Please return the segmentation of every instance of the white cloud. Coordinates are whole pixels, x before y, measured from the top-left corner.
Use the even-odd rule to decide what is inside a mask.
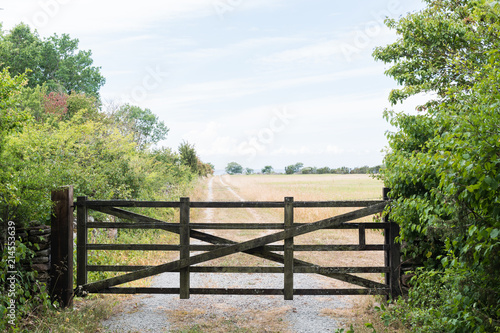
[[[196,143],[196,149],[198,153],[207,156],[220,155],[233,154],[237,154],[237,143],[236,139],[228,136],[221,135],[224,131],[224,125],[214,121],[212,121],[207,123],[204,127],[197,130],[192,130],[186,133],[183,137],[186,141]]]
[[[157,97],[157,103],[153,101],[151,103],[158,104],[163,103],[164,108],[172,110],[184,109],[202,103],[207,103],[236,101],[240,98],[253,95],[297,87],[303,87],[303,89],[308,89],[308,85],[322,84],[360,77],[365,77],[382,73],[381,66],[372,66],[363,68],[351,70],[340,71],[327,74],[304,75],[289,78],[277,77],[265,74],[257,76],[187,84],[179,87],[167,88],[158,91],[153,95]],[[348,103],[358,103],[359,99],[350,99]],[[293,102],[293,97],[290,97],[287,102]]]
[[[321,62],[332,62],[335,56],[341,53],[338,45],[338,41],[334,40],[324,41],[300,47],[279,52],[260,58],[260,61],[264,63],[287,63],[308,62],[312,62],[316,63]]]
[[[195,0],[143,0],[139,2],[130,0],[114,1],[90,0],[83,1],[71,0],[9,0],[3,5],[5,17],[0,18],[6,27],[10,28],[19,22],[17,18],[22,17],[24,22],[39,30],[44,35],[50,35],[55,32],[80,35],[92,33],[108,34],[113,33],[135,32],[144,30],[158,24],[162,25],[168,22],[207,17],[218,18],[214,6],[217,1]],[[250,10],[279,4],[282,0],[252,1],[246,5],[244,0],[241,6],[238,6],[237,10]]]

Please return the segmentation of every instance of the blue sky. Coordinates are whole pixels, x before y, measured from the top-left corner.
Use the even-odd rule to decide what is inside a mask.
[[[384,75],[385,64],[374,62],[371,56],[374,47],[386,45],[397,37],[382,24],[386,16],[396,18],[424,7],[420,0],[374,0],[338,1],[328,0],[185,0],[166,1],[26,0],[0,0],[0,18],[6,31],[21,21],[29,24],[43,36],[66,33],[80,40],[80,49],[92,51],[95,66],[100,66],[107,81],[100,93],[107,108],[122,103],[129,103],[151,109],[170,129],[168,138],[160,144],[176,149],[183,140],[194,144],[202,160],[222,169],[231,161],[258,170],[268,164],[278,170],[301,161],[305,166],[330,167],[372,165],[381,164],[386,143],[384,133],[391,128],[382,117],[383,108],[390,107],[386,97],[397,84]],[[395,109],[409,111],[424,98],[418,97]]]

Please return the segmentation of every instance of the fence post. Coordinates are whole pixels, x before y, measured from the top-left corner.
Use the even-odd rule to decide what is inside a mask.
[[[390,298],[394,299],[401,294],[400,283],[400,244],[395,240],[399,235],[400,230],[399,225],[391,220],[389,214],[384,216],[384,222],[390,223],[390,226],[384,230],[385,244],[387,248],[385,252],[385,266],[390,268],[390,272],[386,274],[385,281],[390,290]],[[388,194],[391,189],[383,187],[383,199],[388,202],[389,199]],[[385,299],[389,300],[389,296]]]
[[[189,226],[190,214],[190,199],[185,197],[180,198],[180,261],[189,260],[190,254],[190,230]],[[190,299],[190,271],[189,266],[180,270],[180,299]]]
[[[87,206],[85,205],[85,201],[87,201],[87,196],[81,196],[77,198],[77,287],[87,284],[87,232],[88,232],[86,224],[87,224],[88,216]]]
[[[294,260],[294,256],[293,249],[294,241],[293,237],[291,238],[286,238],[284,241],[284,300],[293,300],[293,286]],[[284,226],[285,230],[289,229],[293,227],[294,219],[294,210],[293,206],[294,198],[292,197],[285,197]]]
[[[391,295],[393,299],[394,299],[401,295],[400,280],[400,267],[401,263],[400,254],[400,243],[395,240],[399,236],[400,228],[398,224],[390,220],[390,276],[390,283]]]
[[[390,238],[390,228],[385,228],[384,231],[384,243],[385,247],[384,256],[384,266],[387,267],[391,267],[390,260],[390,253],[391,249],[390,244],[391,243]],[[386,273],[385,276],[385,283],[387,287],[390,287],[391,283],[391,273]],[[383,198],[384,202],[389,200],[388,196],[389,188],[384,187],[383,190]],[[383,217],[383,222],[385,223],[389,223],[389,218],[388,214]],[[388,296],[386,297],[387,299],[385,300],[388,300]]]
[[[63,308],[72,306],[73,300],[73,186],[68,186],[58,190],[51,192],[51,199],[54,204],[51,219],[51,241],[50,294],[53,301],[58,301]]]

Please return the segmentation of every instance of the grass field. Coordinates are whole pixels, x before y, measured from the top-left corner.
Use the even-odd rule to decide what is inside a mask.
[[[381,182],[366,175],[269,175],[233,176],[226,175],[217,177],[211,181],[212,196],[214,201],[235,201],[243,199],[247,201],[283,201],[285,196],[292,196],[297,201],[361,200],[381,199],[383,186]],[[322,266],[358,266],[383,265],[383,256],[381,252],[344,252],[338,253],[328,252],[295,252],[296,257]],[[213,212],[212,222],[240,222],[283,223],[283,209],[220,209]],[[357,244],[360,239],[356,230],[323,230],[294,238],[295,244]],[[341,214],[357,208],[302,208],[294,210],[294,221],[301,223],[312,222]],[[242,241],[261,235],[262,231],[251,230],[229,231],[215,231],[218,236]],[[383,243],[383,237],[381,231],[367,230],[367,243],[378,244]],[[200,183],[200,187],[195,193],[193,200],[206,200],[208,190],[207,182]],[[206,215],[203,211],[193,213],[193,221],[203,221]],[[231,262],[238,262],[242,265],[247,265],[246,260],[238,260],[232,259]],[[372,222],[374,217],[368,217],[361,220],[367,222]],[[246,255],[251,261],[256,259]],[[228,191],[229,186],[233,192]]]

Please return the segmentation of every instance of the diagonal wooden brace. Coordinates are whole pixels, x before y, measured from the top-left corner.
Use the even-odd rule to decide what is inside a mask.
[[[84,291],[93,292],[135,280],[170,271],[176,270],[239,252],[244,252],[252,250],[258,250],[258,248],[271,243],[330,227],[337,226],[345,222],[374,214],[382,211],[387,203],[383,202],[358,210],[304,225],[298,226],[282,231],[247,241],[231,245],[205,253],[193,256],[188,259],[179,260],[129,273],[119,276],[87,284],[81,287]],[[194,231],[191,236],[196,238]],[[386,285],[380,284],[384,289]],[[372,287],[374,281],[370,281]]]
[[[138,222],[139,223],[161,223],[162,225],[161,229],[174,233],[180,234],[179,223],[169,223],[143,215],[118,208],[106,207],[93,207],[93,209],[108,214]],[[382,289],[387,287],[386,285],[354,275],[343,273],[317,273],[320,275],[335,279],[367,288],[375,288]],[[217,245],[218,244],[236,244],[236,242],[220,237],[194,230],[192,230],[190,236],[196,239]],[[256,248],[242,252],[261,258],[284,264],[284,256],[261,248]],[[305,266],[307,267],[318,266],[299,259],[294,259],[294,266]]]

